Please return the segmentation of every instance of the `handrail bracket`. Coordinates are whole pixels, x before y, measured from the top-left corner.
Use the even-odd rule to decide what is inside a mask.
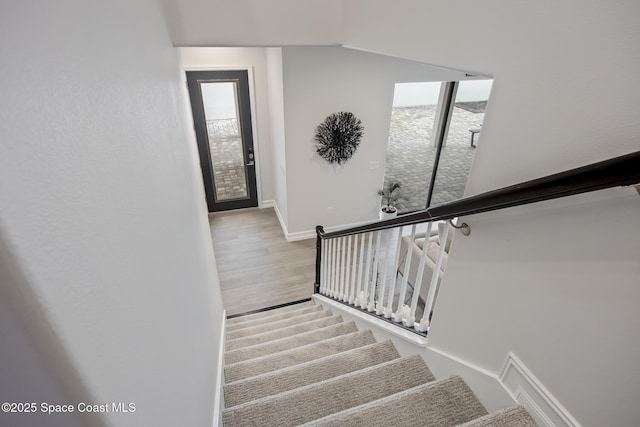
[[[470,227],[467,223],[463,222],[462,224],[458,225],[454,223],[452,219],[448,221],[453,228],[458,229],[459,229],[464,236],[469,236],[471,232],[471,228]]]

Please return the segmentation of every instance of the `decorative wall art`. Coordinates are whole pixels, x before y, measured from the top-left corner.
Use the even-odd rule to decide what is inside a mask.
[[[364,128],[361,121],[353,113],[347,112],[338,112],[330,115],[316,128],[314,140],[317,153],[324,159],[331,164],[336,163],[340,164],[344,163],[351,158],[357,149],[364,132]]]

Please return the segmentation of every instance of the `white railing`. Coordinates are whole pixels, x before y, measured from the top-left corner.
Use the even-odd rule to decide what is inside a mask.
[[[325,233],[320,225],[317,229],[316,290],[323,294],[422,332],[427,331],[447,257],[451,228],[443,222],[437,233],[433,233],[435,220],[450,221],[456,218],[614,187],[634,186],[638,190],[640,179],[640,150],[629,154],[464,198],[392,219],[377,222],[337,232]],[[421,249],[417,250],[418,227],[427,227]],[[463,235],[469,235],[470,229],[466,222],[457,226]],[[408,292],[412,292],[409,302]]]
[[[357,233],[335,237],[325,236],[320,227],[318,234],[318,250],[319,256],[317,268],[319,279],[317,291],[321,294],[413,329],[421,333],[428,331],[430,319],[435,303],[448,251],[446,242],[450,239],[450,226],[442,221],[439,228],[437,223],[426,223]]]

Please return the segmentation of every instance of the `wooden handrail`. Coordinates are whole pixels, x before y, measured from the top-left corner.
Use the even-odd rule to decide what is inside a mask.
[[[415,224],[430,221],[443,220],[511,207],[619,186],[628,186],[640,183],[640,150],[629,154],[506,187],[467,197],[445,204],[393,218],[343,230],[325,233],[321,225],[316,228],[318,239],[327,239]]]

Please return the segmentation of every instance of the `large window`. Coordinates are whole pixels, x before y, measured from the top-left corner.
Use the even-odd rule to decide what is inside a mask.
[[[455,200],[463,196],[475,152],[479,142],[482,124],[491,86],[493,80],[474,80],[458,82],[438,82],[398,83],[395,87],[385,171],[385,184],[396,181],[402,183],[404,202],[399,211],[404,212],[422,209]]]

